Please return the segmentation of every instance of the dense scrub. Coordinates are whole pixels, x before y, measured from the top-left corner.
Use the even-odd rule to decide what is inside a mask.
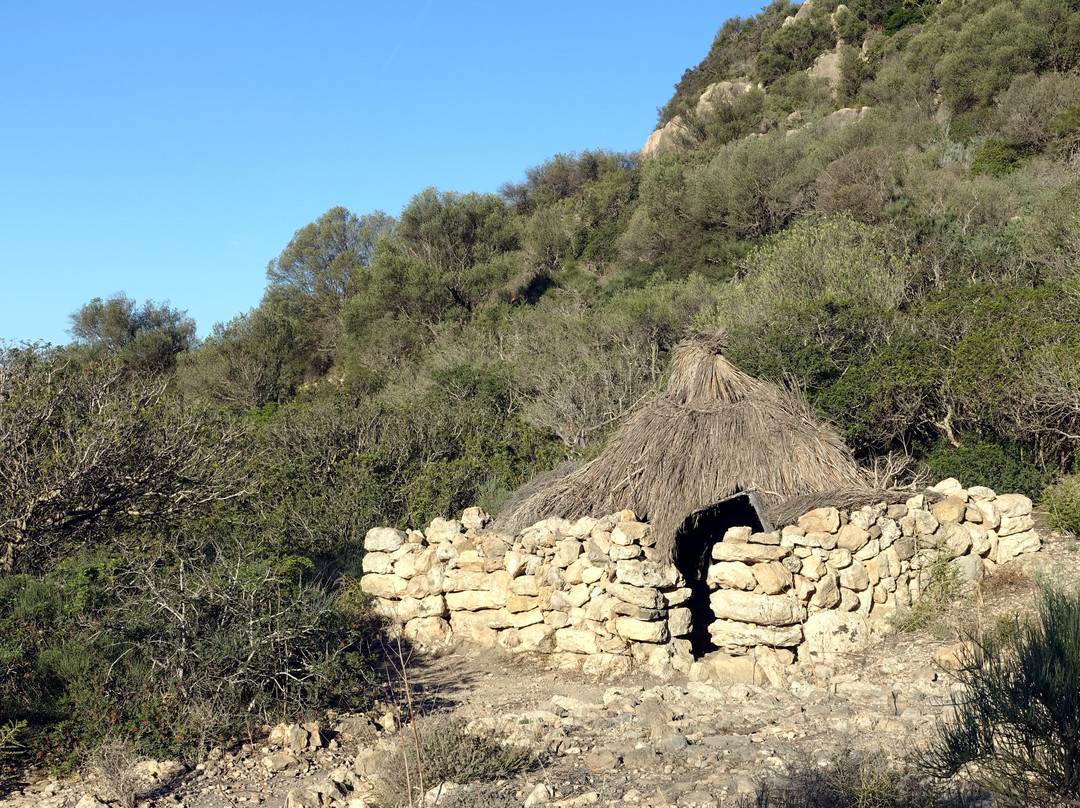
[[[268,267],[264,300],[196,344],[191,319],[166,305],[97,298],[72,316],[72,345],[4,347],[0,360],[0,526],[6,571],[0,575],[0,721],[6,738],[58,763],[114,732],[130,734],[149,753],[197,749],[251,719],[364,703],[371,635],[352,584],[362,535],[373,524],[417,525],[477,503],[492,511],[521,483],[565,459],[593,456],[619,420],[663,380],[670,350],[691,326],[728,328],[732,358],[750,372],[799,385],[864,460],[898,451],[946,476],[1036,496],[1053,482],[1045,498],[1061,527],[1076,527],[1075,459],[1080,431],[1080,10],[1069,0],[851,0],[844,11],[824,0],[785,26],[799,8],[777,0],[755,17],[725,21],[704,61],[684,75],[659,121],[683,115],[690,148],[648,160],[601,150],[555,155],[494,194],[422,189],[397,217],[335,208],[299,230]],[[712,82],[745,77],[750,90],[699,115],[697,97]],[[806,74],[807,64],[837,47],[839,83]],[[868,108],[842,125],[828,115],[842,105]]]

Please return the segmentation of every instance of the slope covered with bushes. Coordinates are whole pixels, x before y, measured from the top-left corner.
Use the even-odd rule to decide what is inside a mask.
[[[817,0],[805,10],[777,0],[755,17],[725,21],[706,57],[682,76],[658,123],[684,119],[684,148],[649,159],[597,150],[554,156],[492,194],[430,188],[419,191],[398,215],[333,208],[300,230],[269,265],[264,299],[196,345],[184,313],[121,298],[94,301],[74,314],[71,346],[5,348],[0,356],[0,529],[7,569],[0,577],[0,722],[27,720],[19,736],[34,753],[55,764],[121,730],[149,753],[196,749],[250,720],[365,702],[370,639],[353,582],[362,534],[374,524],[417,525],[475,503],[495,512],[511,490],[562,460],[595,456],[613,427],[663,380],[670,350],[691,326],[728,329],[731,359],[753,374],[797,384],[866,462],[891,452],[968,482],[1037,496],[1051,482],[1055,514],[1076,514],[1074,465],[1080,430],[1080,13],[1075,0]],[[749,91],[699,112],[698,98],[712,83],[744,78]],[[830,53],[840,66],[833,82],[808,67]]]

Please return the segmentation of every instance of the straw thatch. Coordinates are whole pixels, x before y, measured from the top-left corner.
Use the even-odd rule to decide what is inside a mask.
[[[725,336],[722,332],[697,332],[675,350],[667,389],[634,411],[596,459],[581,468],[552,481],[499,515],[499,529],[514,533],[547,517],[599,516],[626,508],[653,525],[661,552],[670,560],[678,530],[687,516],[737,492],[756,490],[768,507],[814,492],[867,489],[862,474],[839,435],[814,417],[804,399],[784,388],[751,377],[724,358]]]

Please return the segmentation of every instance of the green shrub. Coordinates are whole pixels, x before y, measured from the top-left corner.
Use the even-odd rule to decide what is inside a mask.
[[[959,440],[960,446],[956,447],[945,440],[937,441],[921,459],[929,468],[934,479],[957,478],[965,485],[983,485],[1003,493],[1021,493],[1036,500],[1049,481],[1051,473],[1039,465],[1036,454],[1027,446],[1013,441],[964,434]]]
[[[534,754],[526,748],[506,744],[490,729],[469,729],[462,718],[437,716],[431,718],[415,720],[415,724],[403,727],[399,733],[401,747],[382,753],[378,790],[383,804],[389,806],[413,805],[416,798],[422,796],[421,785],[426,790],[445,782],[462,784],[487,783],[507,778],[530,768],[535,760]]]
[[[742,806],[760,808],[944,808],[978,804],[971,796],[935,784],[906,764],[890,765],[879,754],[848,752],[834,758],[826,768],[807,763],[796,764],[792,773],[780,784],[765,783],[761,786],[754,802],[744,801]]]
[[[1027,155],[1026,151],[1019,147],[1011,145],[998,138],[989,138],[975,153],[970,170],[973,175],[986,174],[996,177],[1004,176],[1019,167]]]
[[[1080,535],[1080,474],[1071,474],[1045,489],[1039,501],[1039,506],[1047,515],[1047,524],[1051,529]]]
[[[996,794],[995,804],[1033,806],[1076,804],[1080,799],[1080,590],[1074,583],[1070,588],[1039,579],[1038,622],[1030,624],[1018,623],[1015,635],[998,642],[994,637],[973,639],[976,648],[956,674],[964,689],[954,696],[955,716],[939,726],[933,743],[919,756],[923,769],[939,778],[951,778],[963,770],[970,781]]]

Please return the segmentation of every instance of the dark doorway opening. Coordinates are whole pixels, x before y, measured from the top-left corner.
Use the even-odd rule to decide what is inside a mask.
[[[677,532],[673,562],[682,573],[691,591],[691,596],[686,605],[691,611],[693,628],[689,637],[694,657],[699,658],[716,649],[707,630],[714,619],[709,602],[710,591],[707,580],[713,545],[721,541],[729,527],[750,526],[755,533],[772,529],[763,513],[761,500],[755,492],[741,492],[689,515]]]

